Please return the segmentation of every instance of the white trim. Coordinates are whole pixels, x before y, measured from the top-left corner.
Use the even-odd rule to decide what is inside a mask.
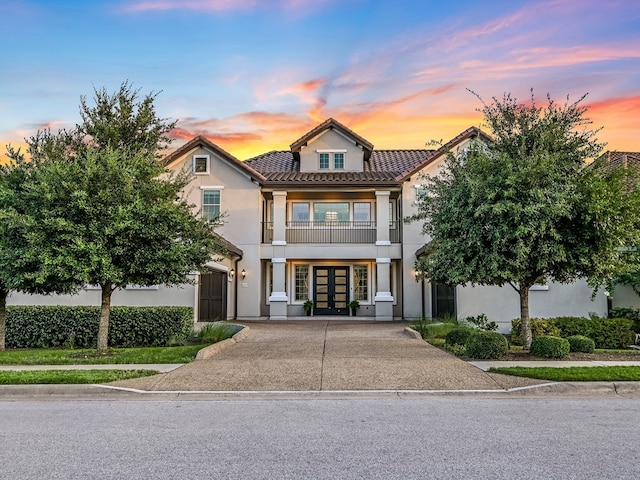
[[[212,261],[205,263],[205,266],[212,269],[219,271],[227,272],[229,271],[229,267],[222,264],[215,262]]]
[[[287,259],[285,258],[272,258],[271,261],[271,263],[286,263]]]
[[[376,263],[379,264],[391,264],[391,258],[376,258]]]
[[[346,149],[317,149],[316,152],[319,153],[347,153],[348,150]]]
[[[210,155],[206,154],[196,154],[192,155],[192,173],[196,175],[208,175],[210,172]],[[203,172],[196,172],[196,159],[202,158],[206,159],[206,170]]]
[[[375,244],[377,246],[389,246],[392,244],[391,241],[376,241]],[[382,262],[377,262],[380,263],[384,263]]]
[[[286,293],[287,292],[272,292],[268,299],[269,303],[274,302],[288,302],[288,297]]]
[[[394,302],[394,298],[391,293],[392,292],[377,292],[374,299],[374,302]]]
[[[273,246],[286,246],[287,244],[287,242],[283,240],[275,240],[271,242],[272,247]]]
[[[216,185],[212,186],[199,186],[200,190],[222,190],[226,187],[219,185]]]

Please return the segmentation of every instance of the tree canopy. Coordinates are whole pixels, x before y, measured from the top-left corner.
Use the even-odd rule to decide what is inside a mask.
[[[90,108],[83,97],[81,104],[83,122],[70,132],[39,132],[27,141],[32,160],[32,169],[21,194],[22,202],[29,207],[15,214],[14,222],[28,226],[26,250],[39,263],[39,275],[45,279],[54,274],[66,285],[72,285],[77,289],[88,284],[100,286],[102,303],[98,341],[98,351],[108,349],[108,327],[111,297],[115,290],[130,284],[145,286],[160,284],[173,285],[185,283],[190,272],[200,269],[220,248],[209,223],[197,215],[181,194],[192,178],[186,171],[173,175],[156,159],[159,149],[167,139],[166,132],[175,125],[158,118],[153,109],[153,96],[148,96],[141,102],[137,102],[137,94],[126,82],[115,95],[110,95],[104,90],[96,91],[95,106]],[[14,152],[15,161],[20,161],[19,155]]]
[[[528,292],[533,285],[551,280],[566,283],[582,277],[589,278],[594,289],[602,284],[626,261],[619,248],[636,244],[640,198],[638,184],[629,179],[633,172],[599,163],[587,167],[587,161],[597,156],[603,146],[596,139],[597,130],[590,129],[591,122],[585,117],[587,107],[581,105],[584,96],[576,102],[559,105],[549,98],[545,107],[537,106],[533,93],[529,103],[520,103],[508,93],[500,100],[495,98],[481,109],[493,137],[491,142],[476,141],[458,153],[448,152],[440,175],[425,178],[428,194],[419,205],[419,211],[408,220],[423,221],[423,233],[430,238],[425,256],[417,260],[416,269],[433,282],[450,284],[510,285],[519,294],[524,344],[528,349],[531,339],[529,319]]]

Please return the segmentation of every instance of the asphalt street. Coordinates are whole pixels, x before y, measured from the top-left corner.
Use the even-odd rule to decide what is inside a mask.
[[[412,397],[271,400],[267,399],[111,401],[90,397],[86,400],[0,401],[1,478],[26,480],[57,479],[257,479],[585,479],[637,479],[640,475],[636,449],[640,442],[640,401],[627,398],[517,398],[451,397]]]

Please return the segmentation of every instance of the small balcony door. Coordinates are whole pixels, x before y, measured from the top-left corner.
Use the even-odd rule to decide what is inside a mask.
[[[349,285],[349,267],[345,266],[330,266],[328,267],[314,267],[314,290],[313,294],[314,304],[314,315],[349,315],[348,305]]]

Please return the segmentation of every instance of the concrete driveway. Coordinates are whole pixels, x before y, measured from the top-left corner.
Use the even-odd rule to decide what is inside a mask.
[[[353,390],[498,390],[544,382],[487,373],[410,335],[405,331],[406,323],[343,322],[339,321],[289,321],[285,322],[245,322],[250,329],[247,337],[210,358],[193,362],[170,372],[151,377],[119,382],[120,386],[157,391],[330,391]]]

